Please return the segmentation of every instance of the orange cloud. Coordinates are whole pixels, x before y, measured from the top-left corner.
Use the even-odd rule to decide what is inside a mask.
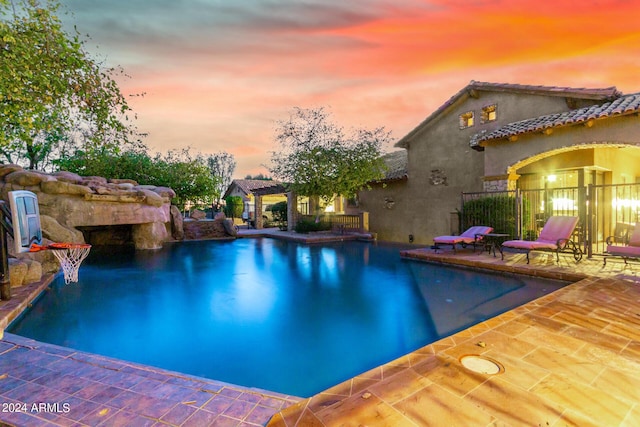
[[[334,35],[356,39],[369,46],[350,54],[352,59],[338,64],[341,71],[356,74],[367,72],[372,74],[393,73],[423,74],[468,66],[495,66],[523,61],[531,63],[598,53],[612,44],[619,43],[636,51],[638,32],[637,18],[640,14],[640,4],[636,2],[598,2],[597,8],[583,1],[581,8],[576,8],[575,2],[558,1],[552,7],[540,8],[538,2],[487,2],[475,7],[471,1],[453,7],[447,2],[443,2],[442,7],[435,10],[424,10],[344,28],[328,31]]]

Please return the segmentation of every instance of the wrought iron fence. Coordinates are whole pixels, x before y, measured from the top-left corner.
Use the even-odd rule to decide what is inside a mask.
[[[491,192],[462,193],[461,204],[459,215],[459,229],[464,230],[473,225],[491,225],[496,232],[509,234],[512,238],[535,240],[548,218],[555,215],[578,216],[580,220],[573,236],[574,242],[580,245],[589,258],[594,254],[602,254],[606,249],[606,241],[608,236],[623,244],[640,220],[640,184],[619,184],[615,185],[590,185],[586,187],[579,187]]]
[[[596,253],[602,253],[606,250],[607,238],[611,237],[611,241],[621,244],[626,244],[637,223],[640,222],[640,184],[620,184],[616,185],[595,185],[589,186],[589,196],[587,210],[587,215],[590,220],[588,224],[587,254]]]
[[[472,226],[477,225],[485,225],[493,227],[495,232],[508,234],[514,237],[520,236],[522,211],[521,202],[518,191],[497,191],[493,192],[462,193],[462,206],[459,217],[460,221],[459,230],[463,231]]]

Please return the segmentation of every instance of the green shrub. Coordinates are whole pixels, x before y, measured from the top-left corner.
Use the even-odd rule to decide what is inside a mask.
[[[244,207],[243,201],[242,197],[238,196],[227,196],[225,199],[226,204],[224,210],[225,216],[232,218],[241,217]]]
[[[271,213],[272,211],[273,218],[280,230],[287,230],[288,213],[287,204],[286,200],[275,204],[270,207]]]
[[[538,235],[536,231],[531,229],[527,230],[523,233],[523,240],[533,241],[537,239]]]
[[[311,232],[324,231],[332,229],[330,223],[317,222],[304,219],[298,221],[295,227],[295,232],[305,234]]]
[[[508,234],[513,237],[517,235],[516,212],[517,207],[515,197],[506,195],[492,196],[471,200],[464,203],[462,215],[462,229],[477,225],[485,225],[493,227],[495,232]],[[523,223],[527,224],[530,218],[530,203],[527,199],[523,199]]]

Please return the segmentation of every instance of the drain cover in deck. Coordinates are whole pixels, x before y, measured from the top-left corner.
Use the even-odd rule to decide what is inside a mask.
[[[489,375],[494,375],[503,372],[504,370],[503,366],[498,362],[486,357],[478,355],[467,355],[460,358],[461,364],[466,368],[474,372]]]

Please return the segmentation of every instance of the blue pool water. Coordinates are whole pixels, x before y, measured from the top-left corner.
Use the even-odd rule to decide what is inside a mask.
[[[46,342],[222,381],[306,397],[462,329],[562,287],[564,283],[533,278],[495,275],[399,259],[400,246],[378,243],[348,242],[318,246],[268,239],[241,239],[231,242],[202,241],[167,245],[160,251],[136,251],[120,248],[95,248],[80,269],[80,282],[66,286],[60,277],[35,305],[9,328],[9,332]]]

